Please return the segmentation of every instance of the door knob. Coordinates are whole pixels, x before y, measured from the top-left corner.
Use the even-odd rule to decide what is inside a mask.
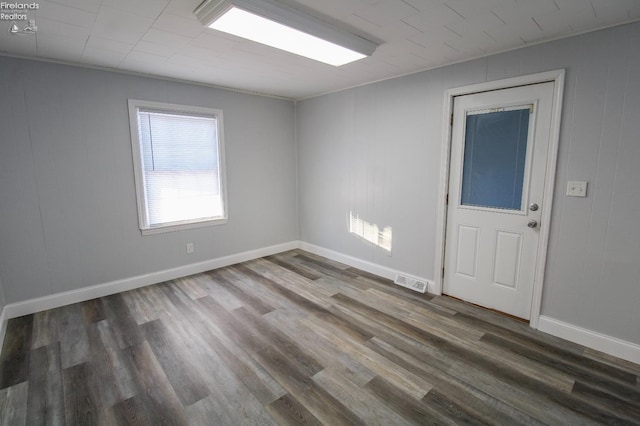
[[[536,211],[540,208],[539,207],[537,203],[532,203],[529,207],[530,210],[532,211]]]
[[[530,220],[527,225],[530,228],[536,228],[538,226],[538,222],[535,220]]]

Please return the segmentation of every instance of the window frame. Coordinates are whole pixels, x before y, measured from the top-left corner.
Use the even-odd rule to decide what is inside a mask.
[[[224,224],[228,219],[228,212],[226,184],[226,168],[223,118],[223,111],[219,109],[141,100],[129,99],[128,104],[135,186],[139,227],[142,235],[150,235],[215,225]],[[218,174],[223,214],[222,217],[210,218],[202,218],[172,222],[151,226],[148,222],[148,208],[145,185],[142,146],[139,136],[138,109],[143,109],[170,114],[184,114],[200,116],[216,117],[216,121],[218,144]]]

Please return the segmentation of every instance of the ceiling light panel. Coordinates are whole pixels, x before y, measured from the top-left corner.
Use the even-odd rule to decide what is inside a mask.
[[[203,25],[247,39],[336,66],[342,65],[369,56],[375,51],[377,44],[299,10],[274,0],[206,0],[193,12]]]

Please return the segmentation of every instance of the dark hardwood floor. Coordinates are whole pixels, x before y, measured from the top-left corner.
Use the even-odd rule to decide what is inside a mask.
[[[640,367],[533,330],[525,323],[446,297],[422,296],[366,273],[302,251],[294,251],[156,285],[10,320],[0,362],[0,423],[4,425],[105,424],[175,425],[364,424],[393,425],[411,424],[474,424],[535,425],[640,424]]]

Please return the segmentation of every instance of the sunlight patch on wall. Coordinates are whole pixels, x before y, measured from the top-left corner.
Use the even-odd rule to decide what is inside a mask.
[[[350,211],[349,224],[349,232],[369,242],[390,252],[392,248],[392,227],[387,227],[380,229],[377,224],[372,224],[360,218],[359,214]]]

